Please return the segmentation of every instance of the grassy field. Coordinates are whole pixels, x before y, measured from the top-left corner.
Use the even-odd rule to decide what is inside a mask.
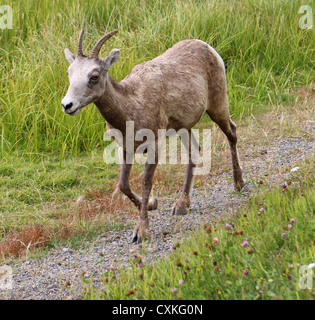
[[[264,142],[276,137],[294,134],[309,138],[298,121],[307,122],[314,114],[312,109],[314,86],[314,67],[315,29],[301,30],[298,24],[300,16],[298,9],[305,1],[237,0],[208,1],[124,0],[86,0],[72,1],[62,0],[42,1],[36,0],[20,1],[0,0],[0,5],[11,5],[13,10],[13,30],[0,30],[0,259],[16,258],[67,242],[74,246],[102,232],[125,227],[116,216],[136,216],[137,212],[119,193],[115,194],[119,170],[118,166],[105,164],[103,158],[105,123],[94,106],[87,106],[77,117],[69,117],[62,112],[61,101],[68,87],[67,70],[68,65],[63,52],[66,46],[75,52],[80,29],[85,28],[84,52],[88,53],[99,38],[108,31],[118,28],[119,32],[102,49],[101,55],[105,57],[113,47],[121,48],[121,60],[109,71],[116,80],[122,80],[136,64],[155,57],[180,40],[194,38],[204,40],[215,48],[225,61],[231,114],[243,133],[239,140],[244,149],[254,141]],[[87,284],[86,298],[198,298],[299,298],[309,298],[311,293],[303,290],[300,297],[295,293],[298,265],[313,262],[314,252],[309,252],[310,233],[314,232],[304,211],[314,202],[313,181],[305,176],[300,178],[301,186],[284,194],[279,190],[270,195],[265,189],[264,198],[253,199],[245,209],[249,218],[224,217],[225,221],[212,227],[212,233],[202,232],[200,236],[180,245],[169,259],[161,262],[155,269],[165,276],[156,279],[156,271],[145,265],[144,279],[139,279],[138,266],[133,267],[132,275],[122,273],[122,282],[110,282],[111,286],[107,293],[96,292]],[[161,195],[177,196],[175,190],[183,179],[184,168],[177,171],[171,166],[157,171],[155,185]],[[226,139],[221,137],[214,147],[213,170],[222,170],[222,151],[227,150]],[[288,224],[291,217],[297,220],[285,239],[279,236],[281,228]],[[136,166],[131,182],[139,189],[142,166]],[[265,256],[269,251],[283,262],[268,269],[273,258]],[[249,240],[252,255],[239,244],[246,236]],[[214,127],[206,115],[199,127]],[[234,237],[230,234],[232,229],[243,230],[245,235]],[[256,222],[254,218],[260,206],[266,209]],[[186,261],[179,260],[180,254],[189,260],[190,271],[185,271]],[[191,250],[183,253],[189,245],[199,254],[191,257]],[[225,222],[234,226],[229,232],[224,228]],[[214,236],[221,240],[216,246],[212,245]],[[296,269],[286,271],[293,262]],[[215,256],[218,269],[212,268]],[[184,265],[182,269],[176,266],[177,261]],[[306,167],[304,172],[311,173],[310,167]],[[248,274],[242,276],[243,270],[249,270]],[[263,222],[267,222],[267,228],[262,228]],[[230,282],[237,284],[232,290]],[[184,284],[179,286],[179,280],[184,280]],[[295,259],[291,252],[297,252]],[[134,294],[126,295],[132,289]],[[177,292],[170,291],[176,286]]]
[[[267,0],[233,1],[229,0],[217,1],[168,1],[162,0],[134,1],[92,0],[70,1],[60,0],[42,2],[38,0],[20,1],[8,1],[0,0],[0,4],[11,4],[13,9],[13,30],[0,30],[0,132],[1,156],[15,152],[37,160],[44,154],[60,154],[60,149],[65,154],[77,155],[82,151],[89,152],[103,146],[104,122],[95,107],[90,106],[75,118],[68,117],[61,110],[60,102],[68,87],[66,72],[67,64],[63,51],[66,46],[75,51],[80,29],[85,28],[84,52],[88,52],[97,40],[107,31],[118,28],[119,32],[105,47],[102,52],[103,57],[114,47],[120,48],[122,53],[120,61],[110,72],[117,81],[126,76],[135,64],[156,57],[181,39],[196,38],[206,41],[220,53],[226,64],[231,114],[236,119],[250,113],[262,112],[276,104],[292,100],[291,91],[299,87],[310,87],[314,76],[314,28],[310,30],[301,30],[298,25],[299,15],[298,10],[303,1],[277,1]]]

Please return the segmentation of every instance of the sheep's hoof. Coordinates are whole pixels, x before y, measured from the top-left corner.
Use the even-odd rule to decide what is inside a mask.
[[[158,207],[158,200],[155,198],[150,198],[149,201],[148,205],[148,209],[149,211],[156,210]]]
[[[174,207],[172,211],[172,215],[187,215],[187,210],[184,210],[180,208],[176,208]]]
[[[246,184],[244,184],[241,189],[241,192],[246,192],[244,193],[250,192],[251,192],[251,191],[250,187]]]
[[[187,215],[187,211],[190,205],[190,202],[186,195],[182,195],[176,202],[174,206],[172,211],[172,215]]]
[[[234,187],[235,187],[235,191],[239,191],[237,192],[243,191],[247,191],[244,188],[246,185],[245,181],[242,179],[241,179],[237,182],[235,182]]]
[[[136,243],[139,244],[143,242],[141,241],[143,241],[141,236],[139,236],[136,234],[135,233],[132,237],[132,243]]]
[[[137,242],[138,238],[137,234],[134,234],[132,237],[132,243],[133,243]]]
[[[146,240],[146,231],[148,228],[148,221],[144,221],[144,222],[139,221],[135,227],[133,232],[132,239],[132,243],[137,243],[139,244]]]
[[[246,180],[241,180],[239,183],[235,183],[235,191],[240,192],[249,192],[250,190],[248,184],[246,184]]]

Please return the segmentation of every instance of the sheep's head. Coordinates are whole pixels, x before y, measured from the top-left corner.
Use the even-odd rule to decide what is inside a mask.
[[[72,116],[78,114],[83,107],[98,100],[105,92],[106,87],[107,71],[120,59],[120,51],[117,49],[113,49],[106,58],[99,58],[98,55],[103,44],[119,30],[115,30],[105,35],[96,43],[89,56],[84,55],[82,49],[82,42],[84,31],[83,29],[80,34],[76,56],[69,49],[65,48],[65,55],[70,65],[67,71],[70,84],[66,95],[61,102],[63,110],[65,113]]]

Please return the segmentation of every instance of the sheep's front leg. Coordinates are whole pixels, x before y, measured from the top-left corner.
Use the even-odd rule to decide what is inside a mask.
[[[157,165],[157,161],[155,161],[155,164],[150,164],[146,163],[145,168],[144,175],[142,181],[142,204],[141,204],[139,220],[134,230],[132,238],[132,242],[140,243],[145,240],[146,233],[149,227],[148,210],[148,205],[150,193],[152,188],[153,180],[154,173]]]
[[[121,172],[119,184],[119,188],[135,205],[140,211],[141,209],[142,199],[130,188],[129,181],[130,174],[132,166],[132,164],[127,164],[126,161],[126,151],[123,151],[123,162],[121,165]],[[148,210],[153,210],[157,209],[158,203],[156,198],[150,198],[148,204]]]

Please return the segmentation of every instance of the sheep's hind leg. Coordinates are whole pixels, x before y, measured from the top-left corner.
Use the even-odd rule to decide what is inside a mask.
[[[237,147],[237,141],[236,126],[234,122],[230,118],[227,97],[224,103],[213,105],[217,107],[209,110],[208,108],[207,112],[212,120],[217,123],[221,130],[223,131],[227,138],[229,143],[232,160],[233,175],[235,190],[241,190],[245,184],[242,173],[242,169],[240,165],[239,157]]]

